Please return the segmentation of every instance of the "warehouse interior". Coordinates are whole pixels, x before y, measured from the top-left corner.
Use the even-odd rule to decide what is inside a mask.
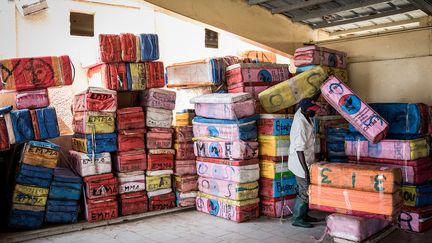
[[[0,29],[2,33],[0,53],[0,242],[184,242],[429,242],[432,231],[432,95],[432,2],[419,0],[181,0],[10,0],[0,2]],[[296,116],[304,116],[313,130],[309,146],[299,144]],[[293,164],[303,167],[302,155],[306,161],[303,176],[298,175]],[[297,153],[312,149],[313,159]],[[319,222],[306,220],[308,210]],[[311,115],[304,110],[318,106]],[[305,188],[299,180],[307,178]]]

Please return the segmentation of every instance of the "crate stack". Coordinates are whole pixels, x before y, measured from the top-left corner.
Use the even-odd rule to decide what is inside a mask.
[[[51,223],[76,223],[78,219],[78,215],[80,207],[79,202],[82,194],[82,178],[71,171],[70,169],[61,167],[55,167],[53,175],[53,180],[50,187],[46,209],[46,222]]]
[[[288,168],[288,160],[290,140],[289,136],[293,119],[292,115],[276,114],[261,114],[258,124],[258,133],[260,164],[260,178],[261,214],[271,217],[278,217],[290,215],[297,192],[297,186],[295,176]]]
[[[149,211],[161,210],[176,207],[176,201],[175,194],[172,189],[172,176],[174,172],[174,163],[175,151],[173,148],[173,131],[172,127],[173,117],[173,111],[175,107],[176,97],[176,92],[160,89],[147,89],[140,95],[141,105],[145,107],[146,126],[147,130],[146,136],[147,158],[146,188],[149,199]]]
[[[318,130],[320,142],[321,160],[332,162],[347,162],[348,158],[345,153],[345,137],[349,133],[347,121],[341,116],[337,115],[331,116],[317,116],[316,119],[318,123]]]
[[[175,177],[174,184],[176,193],[177,207],[194,206],[195,204],[198,187],[197,181],[198,179],[196,167],[196,158],[194,152],[192,119],[194,118],[195,114],[193,110],[184,110],[184,111],[176,113],[176,122],[175,130],[174,147],[176,151],[174,170]]]
[[[91,222],[115,218],[118,216],[118,207],[116,196],[118,193],[118,183],[117,179],[112,172],[112,162],[110,152],[117,152],[117,135],[115,132],[115,121],[117,106],[117,92],[107,89],[90,87],[84,91],[75,95],[73,102],[73,129],[75,134],[72,139],[72,150],[69,151],[70,157],[70,166],[75,173],[83,177],[84,186],[83,193],[86,219]]]
[[[422,232],[428,229],[432,226],[432,221],[428,216],[432,211],[432,187],[429,181],[432,176],[432,165],[429,148],[428,128],[430,121],[428,108],[425,104],[419,103],[408,104],[406,103],[374,103],[369,105],[389,123],[389,130],[386,138],[375,144],[370,143],[356,131],[358,130],[351,125],[349,128],[351,133],[346,137],[346,153],[352,163],[378,165],[401,169],[403,176],[402,197],[404,206],[401,213],[398,218],[400,228],[405,230],[417,232]]]
[[[8,226],[12,228],[27,229],[36,229],[42,226],[45,219],[47,201],[52,179],[53,173],[58,161],[60,152],[60,147],[49,142],[39,141],[29,141],[24,146],[18,167],[13,194],[11,212],[10,211]]]
[[[212,215],[239,222],[257,218],[259,214],[258,182],[259,174],[258,147],[256,122],[259,116],[255,114],[255,101],[249,93],[237,93],[235,94],[212,94],[196,97],[190,100],[195,104],[196,116],[193,120],[193,129],[194,137],[198,139],[194,143],[194,151],[197,158],[197,167],[199,192],[196,201],[196,210]],[[223,210],[229,207],[233,210]]]

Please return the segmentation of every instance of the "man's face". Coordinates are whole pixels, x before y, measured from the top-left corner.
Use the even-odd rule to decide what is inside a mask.
[[[314,117],[315,115],[315,111],[309,110],[310,109],[306,110],[306,113],[308,117]]]

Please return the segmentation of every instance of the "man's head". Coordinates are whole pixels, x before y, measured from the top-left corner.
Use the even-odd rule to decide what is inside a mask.
[[[304,115],[309,116],[307,117],[312,117],[316,114],[314,113],[320,109],[320,106],[315,103],[313,99],[309,98],[305,98],[301,100],[298,105],[301,109]]]

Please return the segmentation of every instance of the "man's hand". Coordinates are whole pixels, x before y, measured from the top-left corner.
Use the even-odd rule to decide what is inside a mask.
[[[303,169],[305,173],[305,178],[309,185],[310,183],[310,179],[309,170],[306,163],[305,156],[303,151],[297,151],[297,155],[299,159],[300,163],[301,164]]]

